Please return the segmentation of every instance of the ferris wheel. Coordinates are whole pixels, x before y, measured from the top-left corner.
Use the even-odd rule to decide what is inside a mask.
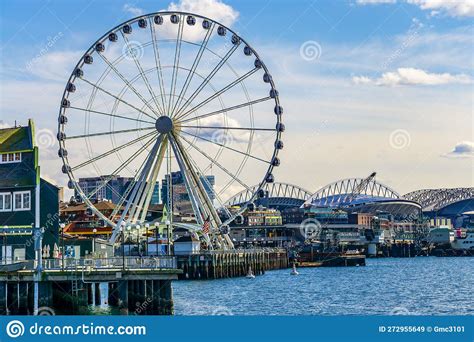
[[[245,210],[246,206],[229,210],[224,204],[232,195],[244,190],[252,191],[249,202],[263,195],[263,185],[274,182],[273,169],[280,164],[278,153],[284,147],[280,136],[285,129],[282,119],[283,109],[280,105],[278,92],[270,72],[255,50],[241,37],[229,28],[211,19],[195,14],[179,12],[157,12],[132,19],[117,26],[98,39],[79,60],[67,83],[61,103],[58,121],[59,156],[63,162],[62,172],[69,177],[68,187],[74,190],[94,213],[113,229],[111,239],[114,243],[123,225],[146,223],[151,202],[156,193],[156,183],[164,179],[168,186],[165,207],[170,218],[177,214],[173,201],[177,195],[188,196],[199,237],[213,248],[232,248],[233,244],[228,235],[228,224]],[[98,196],[114,196],[113,209],[106,212],[95,207]],[[119,175],[128,180],[120,192],[109,186]],[[80,179],[97,177],[97,184],[92,190]],[[173,175],[177,173],[181,178],[180,186],[173,184]]]

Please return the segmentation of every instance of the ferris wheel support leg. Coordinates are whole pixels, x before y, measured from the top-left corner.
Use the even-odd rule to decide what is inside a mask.
[[[160,135],[157,141],[156,149],[152,150],[148,158],[146,167],[144,168],[140,178],[138,191],[135,197],[131,197],[130,199],[133,203],[132,208],[129,213],[129,222],[133,223],[137,222],[138,216],[140,211],[143,204],[142,198],[144,198],[146,190],[150,180],[150,175],[153,169],[156,164],[159,153],[160,147],[163,142],[163,135]]]
[[[126,217],[129,212],[130,208],[134,202],[134,200],[137,196],[137,194],[142,187],[145,178],[149,171],[152,164],[156,157],[159,148],[163,139],[163,135],[160,135],[157,139],[148,158],[136,184],[135,185],[127,204],[120,218],[114,228],[110,240],[110,242],[114,243],[120,230],[120,228]],[[134,203],[134,208],[136,205]]]
[[[141,212],[140,223],[145,221],[152,195],[154,191],[159,171],[160,171],[165,151],[167,147],[167,138],[165,137],[162,142],[160,147],[156,161],[153,167],[149,178],[147,179],[145,189],[140,200],[139,206],[134,214],[133,221],[137,221]]]
[[[185,170],[184,162],[181,155],[177,150],[177,148],[174,143],[170,142],[170,146],[171,146],[175,154],[177,162],[179,167],[182,172],[185,185],[195,214],[197,223],[202,227],[204,223],[202,211],[204,207],[201,203],[199,197],[195,192],[196,187],[190,185],[191,181],[188,174]],[[201,233],[210,249],[214,249],[210,238],[208,234],[206,234],[201,231]]]
[[[189,158],[185,149],[181,143],[178,139],[174,139],[177,147],[189,171],[190,175],[197,187],[198,193],[204,201],[207,211],[211,216],[216,225],[219,226],[221,223],[220,219],[209,196],[207,192],[204,188],[201,181],[200,177],[193,168]],[[201,175],[202,178],[206,175]]]
[[[173,150],[176,157],[177,162],[183,176],[185,186],[189,195],[190,199],[196,218],[198,224],[202,226],[204,222],[202,215],[205,213],[201,213],[203,206],[197,194],[195,193],[196,187],[192,186],[190,178],[185,166],[182,156],[179,152],[173,139],[170,139],[171,146]]]
[[[205,175],[199,176],[196,172],[193,167],[190,159],[185,149],[181,143],[178,139],[173,139],[187,167],[194,182],[197,186],[198,194],[204,201],[206,211],[210,214],[214,222],[215,228],[219,228],[222,223],[218,214],[208,194],[201,181],[200,177],[205,177]],[[222,234],[218,233],[217,238],[223,247],[226,247],[232,249],[233,245],[230,239],[226,239],[225,236],[227,234]],[[224,237],[221,236],[224,235]]]

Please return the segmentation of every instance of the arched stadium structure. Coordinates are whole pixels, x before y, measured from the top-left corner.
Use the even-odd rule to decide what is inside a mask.
[[[453,218],[474,211],[474,187],[468,188],[454,188],[432,189],[424,189],[411,192],[403,196],[405,199],[418,202],[421,206],[423,211],[426,215],[434,217],[434,216],[449,217]]]
[[[310,207],[308,206],[320,207],[339,208],[350,213],[368,213],[375,214],[383,212],[391,214],[398,220],[408,219],[412,220],[418,218],[421,212],[421,205],[415,201],[406,199],[393,189],[373,179],[355,178],[349,178],[334,182],[323,187],[306,200],[302,207]]]
[[[276,183],[267,183],[263,189],[265,194],[253,202],[257,206],[261,205],[265,207],[281,210],[292,208],[298,208],[311,196],[311,192],[293,184],[274,182]],[[254,192],[257,189],[258,185],[252,187],[238,193],[229,199],[225,204],[227,206],[239,206],[248,202]]]

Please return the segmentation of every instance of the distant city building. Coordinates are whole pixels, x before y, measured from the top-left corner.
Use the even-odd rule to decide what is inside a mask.
[[[23,127],[17,126],[0,130],[0,224],[2,232],[2,244],[0,250],[1,262],[5,264],[34,258],[35,254],[32,236],[32,228],[45,228],[43,239],[43,247],[49,247],[51,257],[54,246],[58,244],[59,214],[59,188],[48,182],[40,177],[40,167],[38,163],[39,150],[35,143],[35,130],[33,121],[29,120],[27,126]]]
[[[117,175],[112,176],[108,175],[84,178],[79,178],[79,185],[85,195],[89,197],[92,202],[98,202],[108,200],[115,204],[118,204],[125,193],[128,187],[133,180],[131,177],[121,177]],[[150,204],[153,205],[159,204],[159,182],[157,182],[155,186]],[[75,192],[75,196],[77,201],[82,201],[76,189]]]
[[[181,171],[171,173],[173,196],[172,195],[173,205],[173,211],[182,215],[188,215],[193,214],[193,210],[191,202],[185,184],[183,176]],[[201,181],[211,201],[214,201],[216,197],[214,191],[215,177],[211,175],[201,176]],[[161,200],[164,205],[168,202],[168,177],[165,177],[162,181],[161,196]]]
[[[248,226],[269,226],[282,225],[282,217],[280,211],[275,209],[268,209],[263,207],[259,207],[255,210],[244,214],[244,219],[245,219],[244,223],[247,223]]]

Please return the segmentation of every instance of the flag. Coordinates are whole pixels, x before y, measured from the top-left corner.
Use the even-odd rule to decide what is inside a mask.
[[[205,220],[204,221],[202,228],[203,233],[205,234],[209,234],[210,228],[210,217],[208,216],[209,217]]]

